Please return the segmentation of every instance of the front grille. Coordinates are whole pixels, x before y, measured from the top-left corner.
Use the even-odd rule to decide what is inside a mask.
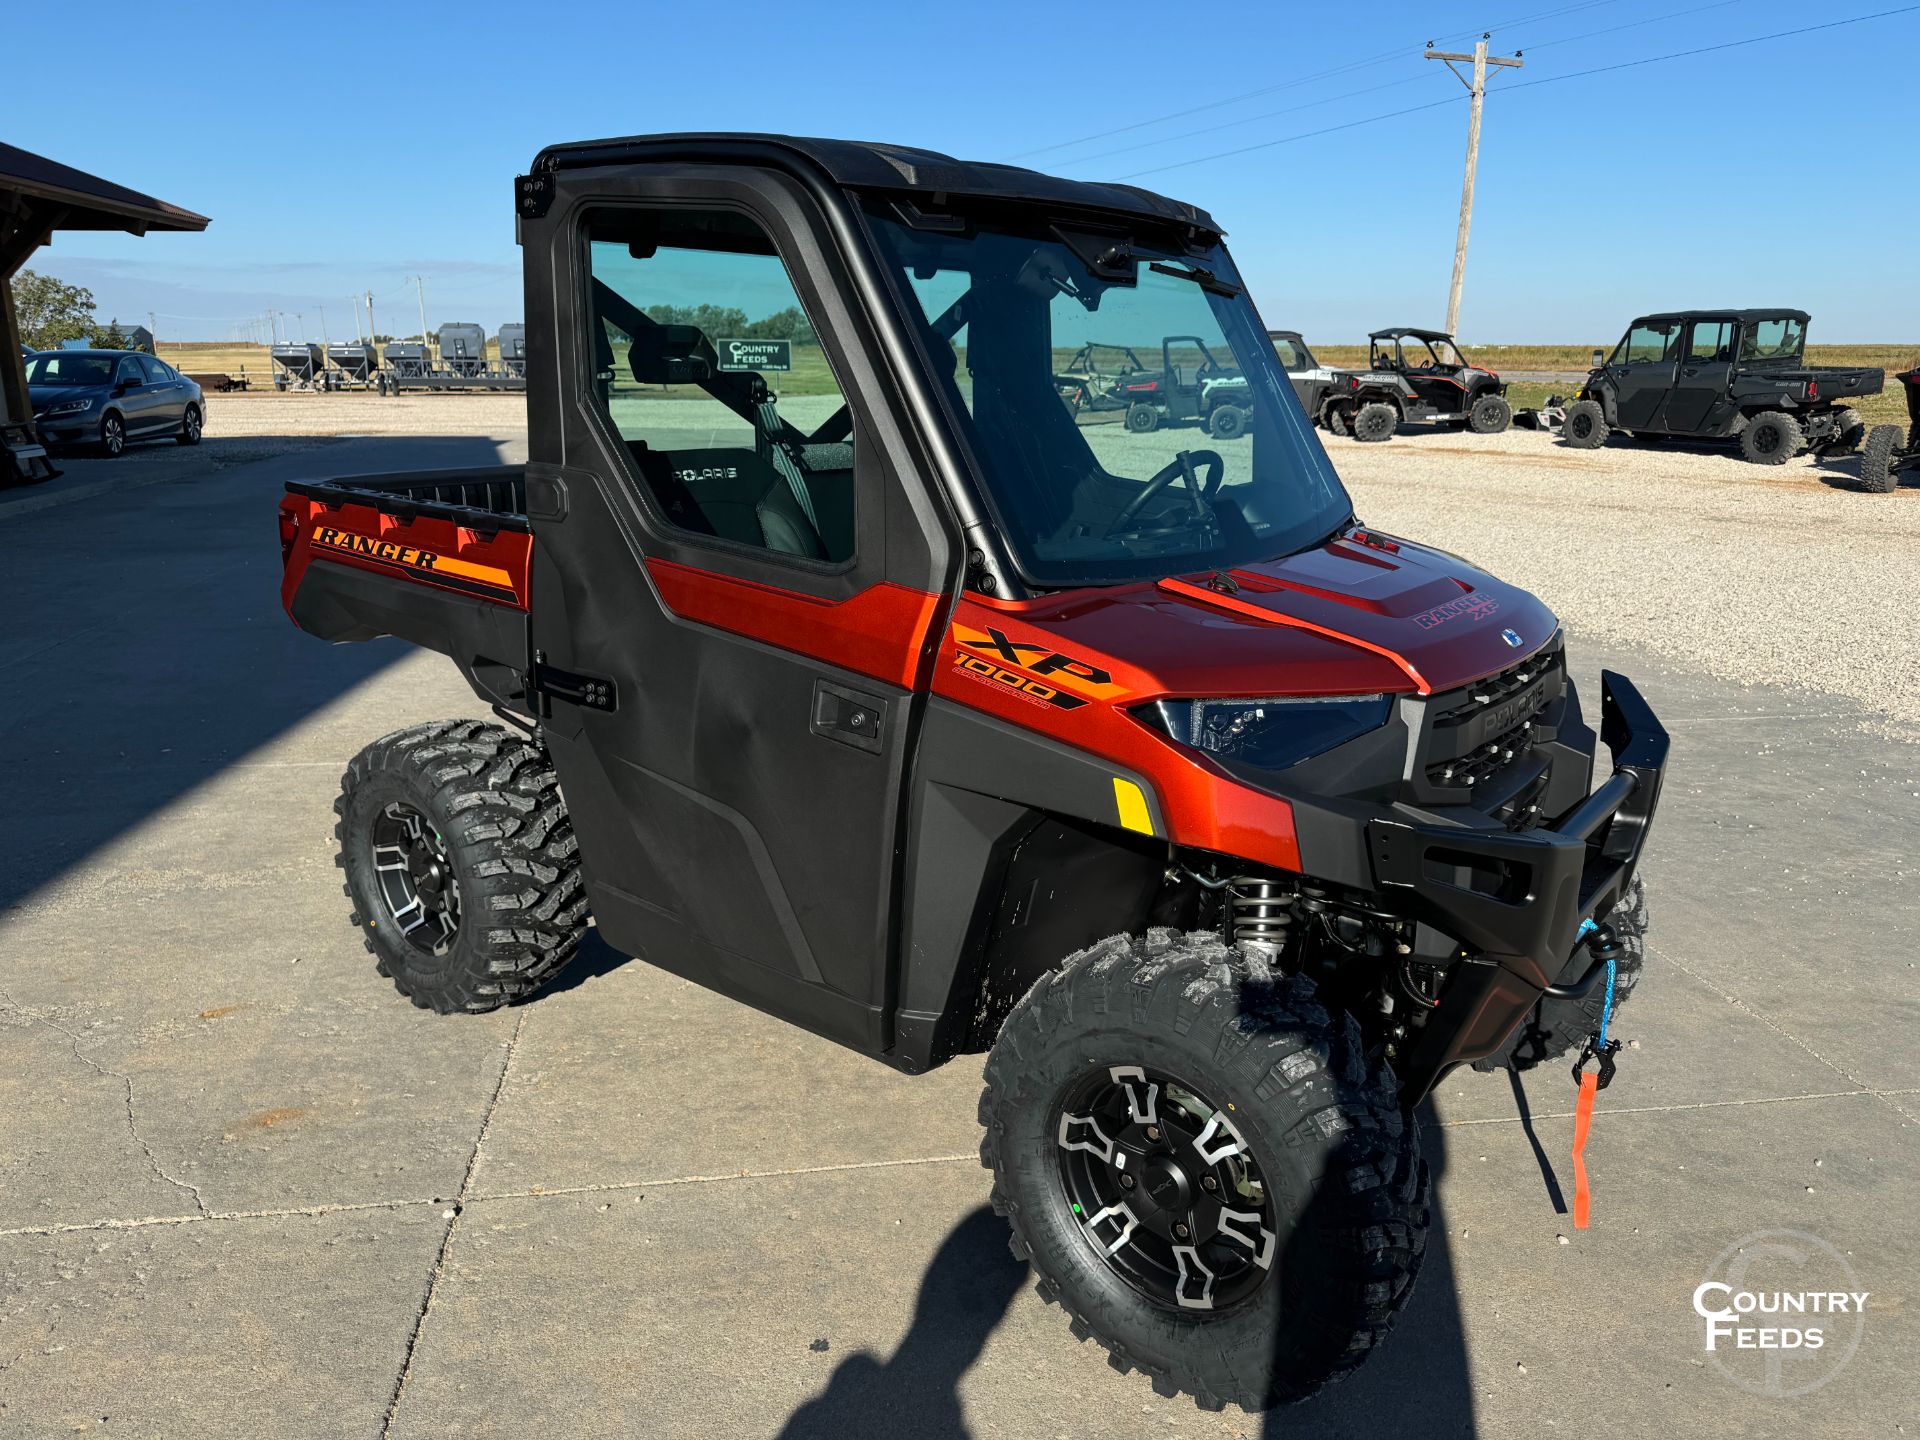
[[[1491,779],[1531,751],[1533,740],[1533,724],[1530,718],[1457,759],[1429,765],[1426,774],[1431,784],[1474,787]]]
[[[1539,737],[1539,717],[1559,696],[1563,687],[1558,674],[1562,661],[1561,649],[1555,644],[1490,677],[1434,698],[1429,715],[1424,774],[1429,786],[1473,790],[1487,785],[1527,759]]]

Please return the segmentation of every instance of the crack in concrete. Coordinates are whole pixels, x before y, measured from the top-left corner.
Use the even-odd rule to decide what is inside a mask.
[[[171,1175],[161,1163],[150,1144],[139,1131],[135,1086],[130,1075],[103,1066],[81,1051],[82,1038],[80,1034],[43,1015],[20,1006],[4,988],[0,988],[0,1004],[22,1018],[49,1028],[67,1039],[74,1058],[101,1076],[119,1081],[124,1088],[126,1118],[129,1135],[145,1157],[154,1175],[166,1183],[189,1194],[202,1219],[212,1214],[198,1186]]]
[[[1647,949],[1723,999],[1801,1049],[1821,1064],[1846,1080],[1862,1093],[1871,1094],[1908,1122],[1920,1121],[1920,1117],[1907,1110],[1890,1097],[1906,1092],[1894,1090],[1883,1090],[1869,1085],[1837,1063],[1824,1056],[1809,1043],[1786,1029],[1736,995],[1726,990],[1686,965],[1670,952],[1648,940]]]
[[[416,1350],[445,1268],[462,1214],[471,1197],[474,1176],[493,1123],[497,1108],[510,1076],[529,1012],[521,1009],[507,1042],[506,1051],[493,1091],[489,1096],[457,1195],[452,1204],[446,1228],[428,1278],[426,1289],[406,1342],[402,1362],[384,1417],[382,1440],[391,1440],[397,1416],[411,1378]]]

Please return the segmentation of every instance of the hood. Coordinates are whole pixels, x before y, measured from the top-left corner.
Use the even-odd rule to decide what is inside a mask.
[[[1543,602],[1448,553],[1365,530],[1349,530],[1312,550],[1214,575],[1209,572],[1007,606],[968,606],[967,626],[995,622],[1016,641],[1043,642],[1056,654],[1111,675],[1109,700],[1130,705],[1164,697],[1293,696],[1446,691],[1501,671],[1544,647],[1557,632],[1557,620]]]
[[[28,387],[29,399],[36,412],[40,409],[68,401],[98,396],[109,387],[99,385],[64,384],[35,384]]]

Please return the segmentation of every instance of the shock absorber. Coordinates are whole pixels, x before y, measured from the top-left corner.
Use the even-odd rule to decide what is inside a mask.
[[[1294,918],[1293,908],[1296,897],[1292,890],[1272,878],[1248,875],[1235,877],[1229,882],[1231,935],[1233,941],[1255,941],[1284,949],[1290,936]]]

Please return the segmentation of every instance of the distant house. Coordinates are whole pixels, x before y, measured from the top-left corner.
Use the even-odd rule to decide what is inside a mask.
[[[120,325],[116,319],[110,323],[119,329],[125,340],[125,345],[128,349],[145,351],[149,353],[153,353],[154,343],[152,332],[147,327],[138,325]]]

